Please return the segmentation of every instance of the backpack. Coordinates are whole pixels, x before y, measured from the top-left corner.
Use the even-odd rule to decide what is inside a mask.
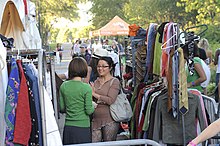
[[[122,89],[121,90],[117,97],[115,102],[114,103],[110,105],[110,111],[111,115],[114,120],[114,121],[119,122],[125,122],[130,121],[130,120],[133,115],[132,109],[130,104],[125,93],[124,93]],[[112,84],[112,83],[114,80],[113,78],[110,84],[110,88]]]

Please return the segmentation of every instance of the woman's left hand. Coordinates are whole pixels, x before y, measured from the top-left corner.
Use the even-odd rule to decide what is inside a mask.
[[[92,94],[94,97],[95,91],[94,83],[92,82],[90,82],[90,85],[92,89]]]

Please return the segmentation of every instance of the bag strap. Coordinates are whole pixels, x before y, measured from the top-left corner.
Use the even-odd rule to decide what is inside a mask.
[[[110,83],[110,88],[112,86],[113,82],[116,78],[113,77],[113,78]],[[124,93],[122,89],[122,87],[120,87],[120,91],[119,94],[122,93]]]
[[[114,80],[115,80],[114,76],[110,83],[110,88],[112,85]]]
[[[110,87],[112,86],[113,82],[117,78],[113,77],[113,79],[111,80],[111,82],[110,82]],[[109,90],[108,90],[108,93],[109,93]],[[111,89],[109,88],[109,89]]]

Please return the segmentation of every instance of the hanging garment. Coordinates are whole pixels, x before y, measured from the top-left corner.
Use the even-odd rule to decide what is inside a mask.
[[[3,146],[5,142],[5,135],[6,127],[4,115],[5,107],[6,96],[6,92],[8,81],[8,72],[6,64],[7,64],[6,61],[6,53],[7,55],[6,49],[3,45],[1,39],[0,42],[0,47],[1,51],[0,52],[0,56],[2,60],[0,62],[1,69],[0,70],[0,83],[1,81],[0,88],[0,146]]]
[[[168,64],[167,69],[166,77],[167,79],[168,95],[167,104],[167,112],[170,112],[172,108],[172,99],[173,87],[172,82],[173,74],[172,69],[173,71],[173,64],[172,66],[173,62],[172,57],[174,53],[174,50],[172,49],[169,56],[167,66]]]
[[[133,24],[129,26],[129,36],[136,36],[137,34],[137,32],[140,28],[141,27],[135,24]]]
[[[16,115],[14,133],[14,138],[13,142],[16,143],[24,145],[28,145],[28,142],[30,138],[31,128],[31,122],[30,107],[29,100],[28,89],[26,81],[26,77],[25,77],[21,62],[21,60],[17,60],[17,64],[19,69],[20,75],[20,90],[18,96],[18,101],[16,109]]]
[[[186,143],[188,143],[194,138],[198,135],[197,134],[196,132],[197,126],[195,121],[198,119],[200,124],[201,130],[203,130],[206,128],[205,121],[202,111],[199,97],[195,95],[188,92],[189,104],[189,110],[184,116],[184,125],[181,124],[183,124],[182,121],[182,117],[181,115],[179,119],[174,119],[173,116],[166,111],[167,107],[167,94],[164,94],[162,97],[158,98],[158,100],[156,110],[154,126],[153,140],[159,141],[160,139],[160,133],[162,133],[162,139],[163,143],[168,144],[184,145],[183,144],[183,132],[182,127],[184,126],[185,127],[185,138]]]
[[[43,144],[41,142],[41,145],[40,145],[39,140],[39,131],[38,122],[41,122],[39,121],[38,121],[36,109],[35,104],[35,100],[34,98],[32,89],[31,84],[32,81],[31,80],[26,73],[27,73],[26,68],[27,65],[23,65],[25,74],[27,81],[28,90],[29,98],[30,107],[31,117],[32,127],[29,141],[29,145],[38,145],[40,146]]]
[[[35,105],[37,117],[38,122],[39,136],[39,145],[42,146],[43,144],[42,131],[41,114],[40,107],[40,103],[39,88],[38,79],[36,75],[38,74],[36,68],[32,62],[31,64],[25,65],[26,73],[26,74],[29,78],[30,86],[33,94]]]
[[[39,31],[37,27],[36,16],[36,8],[34,3],[30,1],[29,0],[27,4],[26,4],[28,8],[28,14],[26,14],[26,18],[29,18],[25,20],[25,31],[22,32],[22,38],[26,48],[31,49],[41,49],[42,47],[41,42],[42,42],[41,40]],[[27,0],[23,0],[25,1]]]
[[[47,143],[47,146],[63,146],[59,131],[54,114],[53,106],[49,96],[45,88],[44,89],[44,94],[45,110],[46,126]]]
[[[185,114],[188,110],[189,106],[188,108],[188,100],[187,96],[188,98],[187,85],[187,78],[185,68],[185,63],[184,56],[182,48],[178,48],[179,56],[179,109],[182,114]]]
[[[23,30],[25,29],[24,27],[25,17],[24,6],[23,1],[8,1],[4,8],[2,9],[4,10],[2,18],[1,28],[0,33],[8,38],[14,38],[14,44],[16,49],[22,49],[26,48],[23,40],[21,36],[22,36]]]
[[[14,128],[16,113],[15,114],[18,99],[18,95],[20,90],[20,82],[18,68],[17,64],[14,58],[12,58],[11,61],[11,72],[10,72],[8,84],[6,94],[7,94],[5,108],[5,112],[6,130],[6,144],[9,145],[11,144],[14,138]]]
[[[178,53],[175,49],[175,51],[172,57],[172,70],[173,74],[172,79],[172,110],[174,118],[176,118],[178,115],[178,102],[179,96],[178,85],[179,87],[178,83],[179,67],[179,60]]]
[[[153,71],[153,65],[154,55],[155,43],[157,32],[157,24],[153,23],[151,23],[148,30],[147,41],[147,49],[146,64],[146,74],[144,80],[145,82],[148,81],[149,77],[152,75]]]

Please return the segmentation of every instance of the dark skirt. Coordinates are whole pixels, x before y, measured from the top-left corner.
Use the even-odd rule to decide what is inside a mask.
[[[84,127],[68,126],[64,126],[63,137],[63,145],[73,144],[90,143],[92,142],[91,134],[91,130],[90,127]]]

